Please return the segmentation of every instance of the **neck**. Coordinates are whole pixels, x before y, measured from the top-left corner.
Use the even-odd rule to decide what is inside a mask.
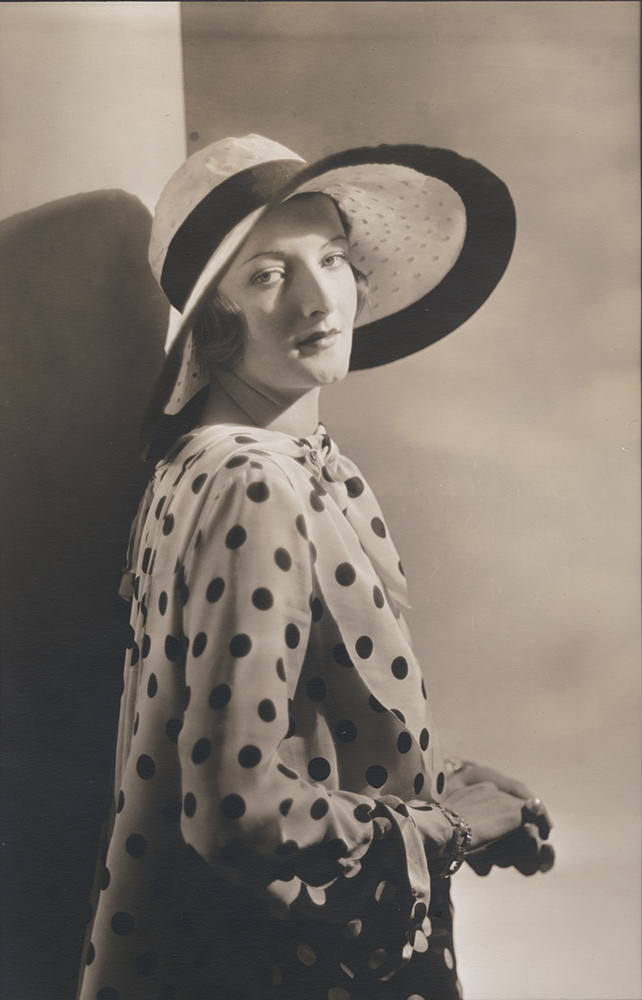
[[[319,388],[311,389],[294,401],[282,402],[266,395],[230,372],[217,372],[211,377],[209,398],[205,405],[201,419],[202,424],[240,423],[277,431],[297,437],[313,434],[319,423]]]

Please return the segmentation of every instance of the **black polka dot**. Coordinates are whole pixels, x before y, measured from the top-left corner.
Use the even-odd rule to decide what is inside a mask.
[[[399,560],[398,567],[399,571],[401,574],[401,575],[405,576],[405,574],[402,563]]]
[[[225,683],[216,686],[209,695],[209,704],[212,709],[217,710],[221,710],[225,708],[229,702],[231,697],[231,688]]]
[[[359,637],[355,645],[356,651],[359,657],[363,659],[367,659],[371,656],[373,649],[373,644],[372,640],[369,636],[366,635]]]
[[[225,467],[229,469],[237,468],[244,464],[248,462],[248,456],[244,455],[238,455],[233,457],[226,463]]]
[[[277,764],[277,770],[285,776],[291,779],[298,779],[298,774],[281,763]]]
[[[194,639],[192,646],[192,655],[196,658],[201,656],[207,645],[207,635],[203,632],[199,632]]]
[[[272,608],[274,601],[272,593],[268,588],[261,587],[256,589],[255,589],[252,595],[252,602],[255,607],[260,610],[268,610]]]
[[[192,760],[194,764],[202,764],[210,755],[212,748],[210,740],[203,737],[198,740],[194,745],[192,751]]]
[[[242,526],[237,524],[230,529],[227,534],[225,540],[225,544],[228,549],[234,550],[240,547],[246,541],[247,535],[246,531]]]
[[[231,819],[237,819],[244,815],[246,808],[245,802],[242,797],[236,794],[230,794],[223,798],[220,804],[220,809],[224,816]]]
[[[293,798],[287,798],[280,803],[279,808],[280,813],[284,816],[287,816],[293,803]]]
[[[109,987],[105,987],[100,989],[96,995],[96,1000],[121,1000],[120,995],[115,989]]]
[[[413,913],[413,917],[418,923],[422,923],[427,915],[427,909],[426,904],[422,902],[418,902],[415,906]]]
[[[308,775],[315,781],[323,781],[330,775],[331,769],[330,763],[323,757],[316,757],[311,760],[308,765]]]
[[[225,583],[223,579],[218,577],[211,581],[206,590],[206,598],[209,603],[216,603],[222,595],[225,589]]]
[[[262,756],[260,749],[258,747],[251,745],[246,745],[239,751],[238,758],[239,764],[244,768],[248,769],[256,767],[261,760]]]
[[[101,880],[101,890],[106,890],[110,884],[111,878],[111,874],[108,867],[105,866],[102,873]]]
[[[162,875],[153,880],[150,887],[153,894],[161,898],[170,895],[173,890],[174,886],[172,879],[168,876]]]
[[[311,491],[309,495],[309,501],[310,505],[315,512],[321,512],[325,510],[325,506],[322,499],[315,491]]]
[[[133,733],[134,737],[137,733],[139,728],[140,719],[140,716],[138,712],[137,712],[134,723],[133,729]]]
[[[300,640],[300,632],[297,626],[290,622],[286,627],[285,632],[285,641],[288,648],[293,649],[298,647]]]
[[[322,677],[317,676],[310,679],[306,686],[306,691],[310,700],[318,702],[323,700],[326,695],[326,685]]]
[[[286,734],[284,738],[289,739],[293,737],[296,731],[296,723],[295,719],[290,716],[289,719],[289,726]]]
[[[140,652],[138,644],[134,642],[132,650],[131,657],[130,661],[131,665],[135,665],[139,661]]]
[[[175,523],[173,514],[169,513],[171,514],[166,515],[163,521],[162,531],[165,536],[169,535],[172,531]]]
[[[188,818],[192,818],[195,814],[196,810],[196,799],[193,793],[187,792],[184,798],[184,810],[185,814]]]
[[[380,588],[376,584],[373,588],[373,598],[376,608],[380,609],[384,607],[385,601],[383,594]]]
[[[400,680],[405,679],[408,673],[408,664],[406,659],[402,656],[398,656],[392,661],[391,668],[394,677]]]
[[[182,719],[172,718],[167,723],[165,729],[168,739],[173,743],[177,743],[178,737],[183,725]]]
[[[315,563],[317,558],[317,550],[313,542],[309,541],[309,547],[310,557],[312,562]]]
[[[90,942],[87,952],[86,959],[86,964],[87,966],[91,965],[95,958],[95,949],[94,944]]]
[[[369,698],[369,703],[372,710],[378,713],[385,713],[387,710],[372,694]]]
[[[398,709],[391,709],[392,713],[403,723],[405,724],[406,720],[404,714]]]
[[[143,857],[147,851],[148,847],[147,840],[141,834],[132,834],[127,838],[125,847],[128,854],[133,858],[137,859]]]
[[[295,525],[297,530],[302,537],[306,540],[308,539],[307,525],[305,519],[303,515],[298,515],[295,520]]]
[[[422,750],[425,751],[427,750],[429,742],[429,731],[425,728],[421,730],[420,739],[420,745]]]
[[[247,488],[246,493],[250,500],[256,503],[260,503],[264,502],[269,498],[270,494],[269,488],[265,482],[260,481],[258,482],[250,483]]]
[[[174,635],[167,635],[165,642],[165,654],[168,660],[175,662],[181,658],[183,652],[181,642]]]
[[[133,647],[135,639],[135,634],[134,630],[131,625],[128,625],[127,628],[126,649],[130,649]]]
[[[166,496],[162,496],[159,500],[155,509],[155,516],[156,520],[159,520],[160,516],[164,503],[166,499]]]
[[[286,676],[285,672],[283,659],[279,658],[276,664],[276,668],[277,674],[280,680],[284,682],[286,681]]]
[[[375,788],[379,788],[384,785],[388,778],[388,773],[385,767],[376,764],[369,766],[365,773],[365,776],[368,784]]]
[[[351,720],[341,720],[337,725],[335,731],[338,740],[343,743],[348,743],[352,742],[357,738],[358,732],[356,725]]]
[[[338,566],[335,571],[335,578],[340,585],[346,587],[352,585],[355,581],[356,577],[356,573],[353,567],[350,563],[345,562]]]
[[[158,604],[159,610],[161,615],[164,615],[167,609],[168,597],[166,592],[163,590],[159,596]]]
[[[323,607],[322,603],[319,598],[311,597],[310,600],[310,606],[312,618],[313,622],[318,622],[321,618],[323,614]]]
[[[394,807],[395,811],[404,816],[407,817],[409,816],[409,812],[407,807],[404,803],[400,803]]]
[[[276,848],[275,854],[280,855],[290,855],[296,852],[299,848],[297,842],[291,839],[287,840]]]
[[[147,780],[153,777],[155,773],[155,765],[153,759],[149,756],[145,754],[138,757],[136,768],[139,776],[142,780]]]
[[[274,721],[276,717],[276,709],[273,702],[269,699],[264,699],[259,704],[257,710],[260,718],[267,723]]]
[[[238,435],[233,438],[238,443],[252,443],[257,444],[258,442],[256,439],[248,435]]]
[[[328,842],[325,846],[325,852],[328,858],[332,860],[337,860],[346,856],[349,852],[347,845],[342,839],[337,838]]]
[[[233,637],[229,645],[229,649],[232,656],[236,658],[240,658],[248,655],[252,647],[252,643],[250,638],[248,635],[241,633]]]
[[[157,679],[154,673],[152,673],[149,678],[147,687],[147,691],[148,697],[153,698],[157,693],[158,688],[158,684]]]
[[[318,820],[324,817],[329,810],[329,805],[326,799],[320,798],[314,802],[310,808],[310,815],[313,820]]]
[[[148,951],[138,955],[136,959],[136,968],[139,973],[146,975],[151,974],[156,968],[158,964],[158,957],[154,952]]]
[[[423,788],[424,784],[424,776],[422,773],[418,773],[415,778],[413,785],[415,794],[419,794]]]
[[[422,695],[425,700],[427,700],[427,694],[424,681],[422,678],[421,687]]]
[[[118,796],[117,813],[122,812],[125,804],[125,798],[124,793],[121,789]]]
[[[438,794],[440,794],[443,792],[445,783],[445,776],[443,772],[440,772],[438,776],[436,785]]]
[[[112,931],[121,936],[129,935],[134,930],[134,920],[130,914],[122,911],[114,913],[111,922]]]
[[[378,536],[382,538],[386,538],[386,529],[384,524],[382,520],[378,517],[374,517],[371,522],[371,526],[374,533]]]
[[[364,823],[369,823],[372,817],[372,809],[367,803],[360,803],[353,811],[353,815],[358,822]]]
[[[142,645],[142,657],[145,658],[148,656],[151,648],[151,639],[149,635],[145,635]]]
[[[352,477],[345,482],[345,484],[349,497],[355,498],[361,495],[364,490],[364,485],[362,480],[358,477]]]
[[[274,557],[276,564],[282,571],[286,572],[290,570],[292,563],[291,557],[288,551],[282,547],[280,547],[275,550]]]
[[[139,591],[139,587],[140,579],[137,575],[133,581],[133,585],[132,583],[134,595],[138,601]]]
[[[192,483],[191,489],[194,494],[198,494],[201,490],[207,479],[207,474],[203,473],[196,477]]]
[[[342,643],[337,643],[333,649],[333,657],[338,664],[345,667],[353,667],[353,663],[348,653],[346,646]]]
[[[165,820],[169,823],[175,823],[180,820],[181,812],[181,802],[175,799],[167,799],[163,805],[162,812]]]
[[[150,547],[146,548],[143,556],[142,565],[142,569],[143,573],[147,573],[151,556],[152,551]]]
[[[411,749],[412,743],[412,738],[408,732],[404,731],[405,732],[400,733],[397,740],[397,746],[398,750],[401,754],[405,754]]]

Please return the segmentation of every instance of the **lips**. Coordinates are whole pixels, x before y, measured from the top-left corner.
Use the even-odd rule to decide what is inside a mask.
[[[338,329],[334,328],[329,330],[317,330],[304,339],[297,342],[297,347],[299,348],[317,345],[321,345],[335,338],[340,332]]]

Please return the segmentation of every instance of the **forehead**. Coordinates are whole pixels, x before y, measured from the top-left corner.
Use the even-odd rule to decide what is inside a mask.
[[[320,193],[314,193],[295,196],[272,210],[261,219],[254,228],[245,243],[245,250],[254,254],[263,249],[275,249],[274,240],[285,241],[318,236],[326,241],[345,236],[344,227],[335,203],[330,196]]]

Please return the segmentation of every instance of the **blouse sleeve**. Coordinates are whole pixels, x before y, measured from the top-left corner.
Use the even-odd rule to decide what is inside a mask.
[[[288,692],[293,693],[303,664],[311,622],[312,566],[302,501],[286,476],[276,465],[263,461],[262,468],[238,470],[217,495],[206,498],[194,542],[186,557],[185,576],[190,593],[182,617],[187,644],[186,675],[189,697],[179,741],[184,801],[182,828],[184,838],[210,865],[243,873],[243,881],[267,884],[289,872],[311,885],[323,885],[355,869],[377,835],[377,815],[392,813],[393,825],[413,821],[364,796],[327,788],[286,766],[278,753],[289,727]]]

